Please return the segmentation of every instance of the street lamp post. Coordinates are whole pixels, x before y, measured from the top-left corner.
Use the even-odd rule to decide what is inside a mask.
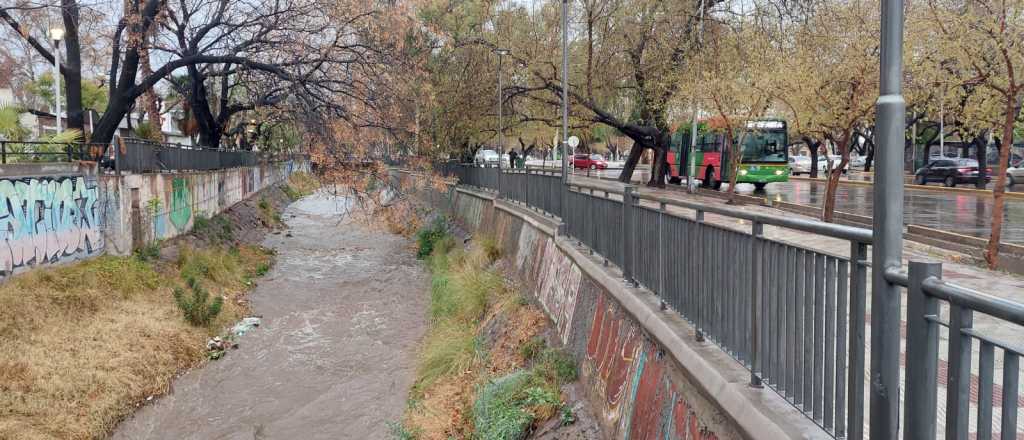
[[[900,396],[899,380],[900,356],[900,312],[901,292],[894,276],[901,268],[904,188],[903,181],[903,157],[906,116],[906,105],[902,94],[904,1],[900,0],[881,0],[880,93],[876,106],[878,135],[876,177],[873,193],[874,200],[872,258],[870,410],[870,439],[894,439],[898,437]],[[851,425],[849,438],[861,438],[861,427]]]
[[[695,155],[698,129],[697,113],[698,105],[697,107],[696,86],[693,92],[692,100],[693,110],[691,121],[690,143],[687,158],[688,156],[687,184],[688,192],[692,193],[696,191],[695,179],[696,169]],[[704,23],[703,25],[704,4],[704,0],[700,1],[699,12],[698,49],[702,46]],[[700,57],[699,52],[696,56]]]
[[[58,134],[62,132],[60,94],[60,84],[61,80],[60,67],[60,42],[64,35],[64,29],[55,27],[49,30],[49,35],[54,45],[54,62],[53,64],[55,111],[56,130]]]

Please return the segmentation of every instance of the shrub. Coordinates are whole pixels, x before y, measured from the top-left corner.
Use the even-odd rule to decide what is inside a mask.
[[[534,359],[541,353],[545,346],[545,342],[543,338],[539,336],[535,336],[523,344],[519,349],[520,355],[524,360],[528,362]]]
[[[218,242],[227,242],[234,240],[233,228],[229,220],[221,215],[218,215],[208,218],[202,215],[195,215],[193,222],[193,232],[196,236]]]
[[[195,326],[207,326],[220,312],[223,305],[223,299],[217,295],[211,302],[209,293],[200,286],[199,282],[192,278],[188,280],[188,286],[192,292],[191,296],[187,295],[184,289],[178,287],[174,288],[173,294],[175,302],[182,313],[186,321]]]
[[[151,242],[134,251],[134,255],[139,261],[146,262],[155,260],[159,257],[160,247],[160,242],[159,240]]]
[[[563,350],[552,348],[547,348],[540,354],[539,358],[540,362],[535,368],[536,373],[542,376],[547,380],[560,385],[575,381],[578,377],[578,373],[575,361],[571,355]]]
[[[533,414],[526,409],[527,391],[531,379],[528,373],[523,371],[519,371],[497,379],[483,386],[473,406],[474,425],[476,426],[475,438],[486,439],[520,440],[524,438],[533,422],[534,418]]]
[[[417,257],[422,260],[433,254],[436,247],[441,243],[447,245],[454,242],[450,240],[449,228],[446,220],[442,217],[437,217],[429,224],[420,230],[417,234]]]

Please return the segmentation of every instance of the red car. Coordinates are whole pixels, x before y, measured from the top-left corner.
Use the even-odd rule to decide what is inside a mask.
[[[578,154],[573,156],[573,166],[578,169],[586,169],[588,168],[593,170],[598,169],[603,170],[607,168],[608,164],[600,154]]]

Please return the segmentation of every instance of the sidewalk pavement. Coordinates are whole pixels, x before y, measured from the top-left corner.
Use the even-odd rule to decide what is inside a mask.
[[[908,260],[941,262],[943,266],[943,278],[953,283],[991,295],[1024,304],[1024,277],[1002,272],[993,271],[963,262],[971,260],[966,255],[904,240],[904,267]],[[769,239],[849,259],[850,247],[849,241],[766,225],[763,234]],[[974,328],[984,335],[1019,347],[1024,327],[979,314],[974,317]],[[946,380],[948,353],[948,333],[944,327],[940,332],[939,391],[938,415],[940,424],[938,432],[943,432],[945,416]],[[637,194],[723,206],[726,202],[721,199],[637,185]],[[705,222],[746,233],[750,233],[750,222],[706,212]],[[994,410],[994,423],[998,430],[1001,407],[1002,356],[996,355],[994,376],[996,384]],[[571,182],[585,184],[621,193],[623,184],[617,181],[573,176]],[[812,218],[768,207],[753,205],[731,205],[732,209],[791,217]],[[971,394],[972,404],[970,427],[972,434],[976,428],[978,376],[972,372]],[[1021,381],[1018,397],[1018,432],[1024,432],[1024,381]],[[871,286],[869,269],[866,325],[865,335],[870,339]],[[669,206],[668,212],[690,218],[695,216],[694,210]],[[948,323],[948,308],[943,302],[939,316]],[[975,342],[972,346],[974,359],[978,357],[980,344]],[[865,371],[865,384],[869,383],[869,371]],[[905,315],[906,297],[904,292],[902,301]],[[870,359],[870,340],[865,351]],[[642,202],[646,206],[658,206],[653,202]],[[905,330],[905,320],[901,327]]]

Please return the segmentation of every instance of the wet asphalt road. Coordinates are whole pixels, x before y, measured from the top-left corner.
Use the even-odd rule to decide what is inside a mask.
[[[278,250],[277,264],[250,295],[254,312],[264,315],[262,326],[239,338],[240,348],[200,369],[194,370],[175,380],[169,394],[142,408],[118,427],[112,439],[388,439],[388,422],[400,420],[413,379],[417,346],[426,328],[425,308],[429,295],[428,277],[412,255],[407,240],[339,220],[339,200],[317,194],[294,203],[284,214],[293,236],[271,235],[264,244]]]
[[[904,219],[905,223],[984,238],[989,237],[993,202],[991,197],[970,193],[908,189],[905,190]],[[826,188],[823,182],[801,181],[793,180],[786,183],[771,183],[762,191],[755,191],[753,185],[742,185],[738,188],[740,193],[758,196],[766,196],[773,200],[820,207],[823,202]],[[873,187],[841,184],[836,195],[836,210],[870,217],[873,211],[872,198]],[[1007,243],[1024,244],[1024,200],[1006,198],[1005,218],[1001,241]],[[607,170],[590,172],[591,177],[617,178],[621,170]],[[637,170],[634,174],[634,180],[646,181],[649,177],[646,170]],[[1024,185],[1016,185],[1010,191],[1024,191]],[[576,175],[587,176],[588,170],[576,170]]]

